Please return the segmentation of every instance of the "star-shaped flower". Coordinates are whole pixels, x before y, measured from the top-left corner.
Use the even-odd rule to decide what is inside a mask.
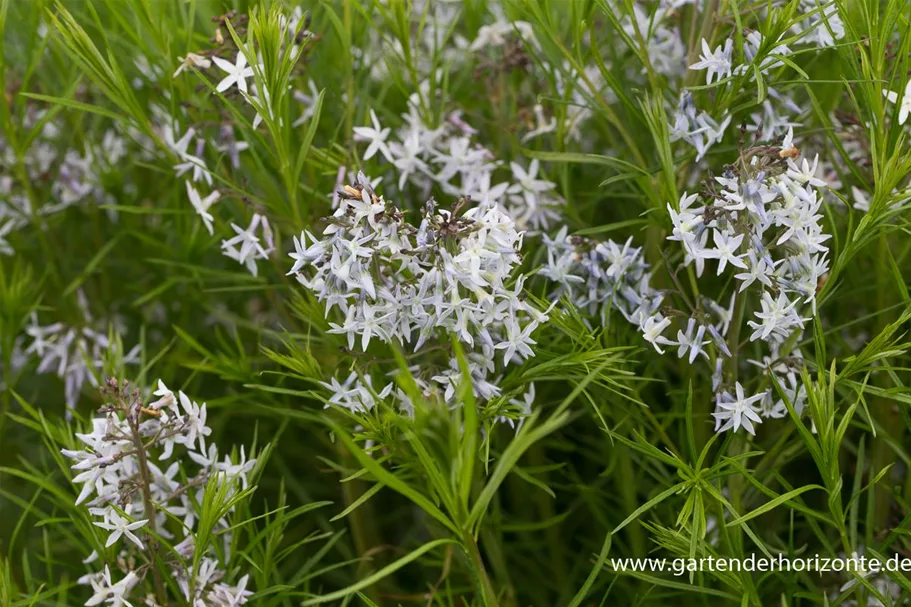
[[[901,100],[901,104],[899,108],[898,119],[899,124],[902,125],[906,122],[911,114],[911,80],[909,80],[905,87]],[[893,103],[898,103],[899,100],[897,91],[884,91],[884,94],[889,101]]]
[[[204,198],[201,198],[200,193],[187,181],[186,188],[190,201],[197,213],[202,219],[210,235],[214,234],[213,229],[213,215],[207,211],[220,197],[220,192],[216,190],[212,192]]]
[[[374,110],[370,109],[370,114],[373,127],[354,127],[354,132],[356,140],[363,141],[369,141],[370,143],[363,156],[363,160],[368,160],[374,156],[379,151],[388,161],[392,162],[393,160],[390,149],[386,143],[386,139],[389,135],[391,129],[388,127],[384,129],[380,124]]]
[[[212,61],[227,74],[216,86],[216,91],[220,92],[224,92],[234,85],[243,93],[247,93],[248,89],[246,79],[254,75],[252,67],[247,66],[247,59],[243,52],[239,51],[234,64],[218,57],[212,57]]]

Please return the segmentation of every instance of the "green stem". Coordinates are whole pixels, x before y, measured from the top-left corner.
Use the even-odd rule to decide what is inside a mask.
[[[891,440],[901,444],[904,427],[899,411],[893,402],[885,398],[871,398],[871,412],[877,433],[872,442],[870,474],[875,474],[897,461],[896,453],[890,444]],[[885,482],[876,484],[875,493],[874,532],[888,528],[893,500],[891,483]],[[884,309],[891,303],[890,297],[892,280],[886,264],[878,264],[877,308]],[[886,235],[880,235],[878,259],[882,259],[891,254],[888,250],[889,244]],[[882,374],[874,374],[872,382],[885,389],[890,387],[884,380]],[[879,332],[885,329],[889,322],[885,315],[879,315]]]
[[[121,406],[124,407],[131,431],[134,446],[138,461],[138,472],[140,479],[140,486],[144,507],[144,514],[148,521],[148,528],[154,534],[156,530],[156,514],[154,504],[151,495],[151,479],[149,471],[146,449],[139,427],[138,410],[134,416],[131,410],[131,403],[121,401]],[[156,561],[157,544],[153,538],[149,542],[149,549],[153,575],[155,592],[158,603],[163,606],[166,602],[165,590]]]
[[[499,607],[499,602],[497,596],[486,570],[478,545],[474,537],[470,533],[466,533],[463,539],[463,546],[470,559],[482,599],[482,604],[486,607]]]
[[[366,503],[351,512],[347,518],[357,556],[362,558],[369,554],[372,549],[379,544],[374,531],[377,527],[369,522],[371,514],[370,503]],[[343,499],[346,507],[350,506],[360,497],[363,484],[355,480],[342,483]],[[380,603],[382,581],[365,590],[368,597],[376,603]],[[342,459],[353,466],[355,462],[350,454],[340,446]],[[366,559],[358,565],[359,575],[366,575],[367,560]]]
[[[745,307],[743,293],[736,293],[735,298],[734,309],[728,335],[728,347],[731,355],[725,363],[728,377],[735,383],[737,383],[740,333]],[[728,479],[728,489],[731,500],[737,512],[741,512],[741,494],[743,490],[743,477],[739,474],[732,474]],[[735,433],[731,442],[729,452],[730,456],[736,456],[745,453],[749,448],[749,442],[741,435]],[[742,545],[742,528],[739,526],[731,532],[737,534],[738,545]]]
[[[726,370],[729,378],[736,383],[738,376],[739,354],[740,334],[745,312],[745,299],[740,292],[735,295],[735,303],[728,335],[728,340],[727,344],[731,355],[726,362]]]

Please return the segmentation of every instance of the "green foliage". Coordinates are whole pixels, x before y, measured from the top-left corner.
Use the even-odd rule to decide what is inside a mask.
[[[378,158],[364,161],[351,133],[374,110],[384,123],[395,120],[421,85],[425,60],[433,94],[419,94],[419,111],[431,121],[461,109],[499,159],[540,159],[566,199],[565,218],[577,236],[636,238],[671,292],[694,280],[665,249],[668,204],[675,206],[698,162],[692,149],[671,141],[668,110],[677,102],[654,64],[632,0],[504,1],[506,18],[531,23],[540,44],[526,60],[558,67],[539,82],[507,70],[453,67],[444,51],[474,37],[489,15],[484,2],[464,2],[427,57],[415,41],[426,37],[430,9],[416,2],[356,0],[314,2],[296,30],[307,51],[284,53],[286,5],[269,1],[75,0],[61,3],[0,1],[3,175],[15,181],[33,211],[26,227],[9,237],[15,253],[0,258],[0,606],[83,605],[90,594],[77,582],[93,549],[113,563],[117,556],[76,498],[69,461],[62,456],[102,402],[92,390],[83,390],[71,419],[64,404],[65,383],[29,355],[19,364],[31,315],[81,329],[102,321],[111,345],[95,373],[153,386],[157,377],[206,398],[219,445],[262,443],[250,489],[233,494],[213,480],[202,491],[198,546],[225,551],[216,522],[227,515],[232,528],[232,574],[250,573],[253,605],[563,606],[611,604],[899,605],[911,600],[911,582],[899,571],[874,579],[855,574],[622,571],[612,558],[725,558],[911,554],[911,386],[907,331],[911,308],[906,277],[911,270],[909,195],[911,146],[882,90],[900,90],[911,68],[909,0],[834,1],[846,36],[818,54],[794,53],[765,76],[756,66],[775,53],[770,40],[793,41],[793,25],[826,7],[793,0],[763,3],[708,0],[678,7],[687,54],[695,62],[702,37],[717,44],[731,35],[739,61],[748,32],[760,31],[765,39],[750,70],[707,85],[691,70],[686,84],[702,105],[744,120],[777,90],[812,109],[801,121],[843,185],[826,203],[832,269],[818,291],[819,314],[802,338],[807,409],[799,413],[780,384],[773,387],[789,413],[752,435],[712,432],[710,372],[653,352],[616,313],[594,322],[562,299],[537,335],[536,356],[503,372],[499,396],[481,402],[467,381],[456,387],[461,405],[451,411],[422,394],[412,376],[413,356],[385,343],[352,353],[320,302],[287,275],[292,237],[322,225],[339,167],[377,168]],[[221,149],[206,170],[221,194],[219,231],[210,235],[191,206],[155,106],[185,111],[195,125],[232,123],[238,139],[250,144],[239,166]],[[97,145],[107,130],[125,136],[131,153],[99,170],[108,199],[44,214],[38,211],[54,198],[53,178],[28,173],[27,159],[49,125],[57,125],[56,152]],[[396,370],[395,385],[414,403],[414,417],[403,416],[386,398],[365,414],[328,406],[324,381],[379,368]],[[219,80],[195,67],[172,79],[179,58],[208,46],[217,34],[246,55],[262,97],[215,90]],[[244,228],[254,212],[269,217],[277,249],[253,276],[217,250],[232,222]],[[386,77],[377,81],[357,55],[376,30],[387,36]],[[562,137],[576,91],[592,113],[584,147]],[[555,140],[519,138],[535,102],[558,119]],[[733,135],[701,161],[719,174],[740,152]],[[840,131],[849,120],[864,148],[863,162],[846,150]],[[531,276],[523,296],[545,310],[548,287]],[[306,121],[294,94],[313,80],[318,88]],[[533,411],[523,417],[514,402],[532,381],[538,386]],[[527,241],[522,268],[531,275],[547,253]],[[159,575],[179,552],[160,534]],[[176,579],[161,580],[171,605],[186,604]],[[401,206],[414,212],[427,198],[409,184]],[[869,212],[853,210],[850,185],[869,196]],[[451,347],[463,372],[468,357],[454,338]],[[756,352],[742,334],[739,356],[748,361]],[[248,17],[238,26],[223,14],[232,9]],[[645,75],[641,85],[629,86],[629,70]],[[132,345],[139,345],[139,363],[125,361]],[[607,38],[616,55],[599,51]]]

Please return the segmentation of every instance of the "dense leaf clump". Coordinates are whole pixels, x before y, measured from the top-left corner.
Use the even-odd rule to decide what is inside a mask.
[[[908,352],[911,170],[911,0],[720,2],[716,0],[287,1],[253,0],[0,0],[0,546],[0,605],[205,606],[387,605],[570,606],[611,604],[906,605],[911,597]]]

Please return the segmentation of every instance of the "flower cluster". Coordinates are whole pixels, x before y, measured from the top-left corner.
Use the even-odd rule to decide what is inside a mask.
[[[211,186],[212,182],[212,175],[202,157],[206,141],[202,138],[195,138],[196,145],[192,155],[187,151],[190,142],[196,135],[195,129],[190,127],[180,139],[175,139],[172,127],[168,125],[163,130],[164,140],[169,148],[180,161],[173,167],[178,177],[190,172],[191,177],[185,183],[188,199],[210,235],[214,234],[213,222],[214,217],[210,210],[221,197],[221,192],[215,189],[203,197],[192,182],[202,182]],[[257,260],[266,258],[274,249],[271,230],[267,218],[255,213],[248,228],[244,229],[232,223],[235,236],[222,242],[222,251],[224,255],[245,266],[254,277],[258,273]],[[235,158],[239,152],[247,147],[246,142],[240,142],[232,146],[232,153]],[[233,142],[233,128],[227,127],[226,137]],[[264,248],[256,231],[260,228],[267,248]],[[239,74],[233,84],[244,82]],[[242,53],[238,53],[238,57],[243,57]]]
[[[59,213],[78,204],[108,204],[116,202],[105,187],[106,177],[127,154],[127,142],[116,130],[108,129],[97,140],[68,148],[63,134],[54,120],[47,120],[46,112],[28,104],[26,108],[22,126],[24,130],[41,129],[34,136],[34,142],[18,157],[12,145],[0,133],[0,255],[13,255],[13,249],[7,240],[11,235],[38,221],[42,230],[44,226],[43,218]],[[20,178],[25,178],[33,184],[47,183],[50,187],[39,195],[24,186]],[[21,163],[24,176],[15,168]],[[116,218],[116,212],[109,211],[110,218]]]
[[[104,602],[115,607],[128,604],[129,595],[141,593],[149,605],[164,605],[167,589],[160,578],[159,563],[166,563],[188,604],[236,607],[245,603],[249,594],[246,574],[234,586],[226,583],[225,565],[230,561],[231,531],[226,516],[215,522],[215,529],[224,540],[224,548],[197,544],[196,532],[206,489],[214,484],[224,486],[229,496],[248,487],[248,476],[257,461],[246,459],[242,448],[239,461],[226,457],[220,462],[215,445],[205,443],[212,430],[206,425],[206,406],[195,403],[181,391],[175,394],[159,380],[156,400],[146,405],[139,390],[129,388],[128,383],[110,379],[102,389],[106,402],[98,411],[104,416],[93,419],[91,432],[76,435],[84,447],[63,450],[64,455],[75,462],[73,482],[82,486],[75,505],[86,504],[94,525],[107,533],[103,548],[116,547],[116,559],[108,559],[100,549],[92,553],[84,562],[105,561],[103,570],[83,576],[79,582],[90,586],[94,594],[85,604],[90,607]],[[172,542],[174,554],[163,555],[163,544],[145,536],[145,531]],[[114,563],[124,576],[115,581],[110,568]],[[194,568],[194,553],[203,552]]]
[[[743,428],[752,433],[763,417],[783,417],[787,411],[784,400],[776,397],[773,381],[779,384],[796,410],[801,412],[806,395],[798,376],[803,358],[796,344],[808,319],[803,313],[816,314],[816,291],[828,271],[826,235],[820,225],[823,181],[816,176],[818,158],[811,163],[794,147],[791,131],[780,146],[756,146],[743,151],[740,158],[700,194],[684,194],[676,206],[667,205],[673,229],[667,240],[679,242],[694,280],[703,276],[707,262],[715,264],[716,274],[730,276],[736,286],[726,307],[698,291],[691,300],[678,289],[667,294],[652,288],[650,271],[639,248],[611,241],[599,242],[568,235],[565,227],[553,238],[544,238],[549,256],[541,274],[558,284],[551,297],[567,296],[573,304],[593,315],[615,308],[629,321],[637,324],[644,338],[661,354],[664,346],[672,346],[691,363],[701,357],[712,365],[718,431]],[[748,397],[725,361],[738,364],[731,350],[739,347],[740,323],[748,310],[749,343],[765,344],[767,353],[747,362],[763,369],[762,389]],[[678,294],[686,311],[675,308],[669,294]],[[673,324],[679,325],[674,339],[664,335]]]
[[[434,185],[450,196],[466,195],[477,201],[488,196],[515,220],[521,230],[543,230],[558,221],[565,202],[557,192],[555,184],[539,176],[539,163],[501,162],[488,148],[484,136],[464,119],[462,110],[442,112],[438,118],[432,107],[460,107],[459,100],[445,98],[446,91],[438,86],[443,69],[434,70],[442,63],[451,69],[468,64],[476,64],[475,79],[490,76],[490,86],[499,86],[497,74],[518,71],[529,84],[516,91],[523,119],[509,128],[518,130],[522,144],[551,133],[558,133],[565,139],[588,145],[582,126],[594,113],[589,107],[592,96],[615,99],[596,64],[575,67],[568,63],[552,64],[535,53],[539,46],[532,23],[507,19],[499,2],[487,4],[494,21],[481,26],[470,41],[450,32],[454,6],[441,1],[430,5],[426,14],[417,9],[410,13],[423,37],[416,40],[409,69],[415,68],[422,81],[410,97],[399,129],[383,128],[377,116],[371,111],[371,124],[354,128],[354,140],[368,143],[362,159],[382,157],[392,165],[399,190],[412,183],[425,199]],[[356,49],[377,80],[385,80],[391,57],[401,57],[401,44],[374,29],[367,50]],[[552,82],[562,101],[556,107],[547,110],[534,92]],[[365,59],[366,54],[381,48],[384,56]],[[430,61],[439,52],[440,61]],[[383,36],[384,45],[375,41]]]
[[[438,209],[432,198],[425,204],[418,228],[406,222],[400,209],[376,194],[366,177],[359,175],[357,184],[340,190],[339,205],[319,239],[305,230],[295,242],[293,274],[325,304],[327,316],[336,307],[344,317],[342,324],[330,323],[330,333],[346,335],[349,349],[367,349],[373,338],[406,346],[413,353],[432,342],[446,350],[449,332],[469,348],[469,365],[476,392],[485,399],[499,393],[499,388],[488,379],[496,370],[494,359],[500,354],[503,366],[533,356],[531,333],[547,317],[521,298],[524,276],[515,276],[523,234],[516,229],[513,221],[492,202],[466,209],[464,198],[450,210]],[[457,361],[449,357],[444,371],[417,380],[429,392],[443,392],[445,401],[452,401],[459,374]],[[334,392],[368,389],[350,378],[343,384],[332,383]],[[348,397],[336,396],[335,403],[352,405]],[[373,399],[354,399],[365,408]],[[388,394],[392,387],[380,391],[380,395]],[[426,374],[433,365],[420,369]]]
[[[780,57],[791,54],[791,50],[786,44],[778,43],[773,49],[760,52],[767,44],[759,32],[751,31],[744,38],[742,53],[745,63],[736,65],[733,57],[734,40],[729,38],[712,50],[706,39],[702,40],[699,61],[689,66],[691,70],[706,71],[706,85],[731,86],[731,76],[744,76],[750,81],[755,80],[757,72],[764,76],[770,71],[783,65]],[[680,99],[669,127],[671,141],[684,140],[697,151],[697,161],[702,159],[711,147],[722,140],[731,122],[731,116],[726,113],[716,119],[707,112],[698,110],[689,90],[683,89],[680,94]],[[767,88],[767,95],[762,104],[762,111],[750,115],[753,122],[747,129],[753,131],[762,130],[762,135],[766,140],[782,136],[790,127],[799,125],[786,116],[781,115],[779,105],[792,114],[800,114],[801,110],[793,101],[773,88]]]
[[[795,408],[801,411],[803,398],[795,370],[802,357],[795,344],[808,320],[801,312],[815,314],[817,289],[828,269],[826,241],[829,237],[820,225],[822,198],[819,191],[826,183],[816,176],[818,162],[800,158],[790,132],[781,146],[757,146],[743,151],[738,164],[730,167],[702,194],[684,195],[676,207],[667,205],[674,231],[667,239],[681,243],[685,254],[685,265],[693,265],[696,277],[702,277],[707,262],[716,263],[717,275],[728,274],[737,282],[731,305],[721,316],[722,326],[705,322],[705,311],[724,309],[707,299],[698,300],[688,317],[686,334],[680,331],[676,342],[663,337],[660,333],[651,340],[654,344],[679,344],[681,354],[703,348],[701,329],[708,331],[721,354],[730,356],[730,349],[738,347],[739,321],[735,308],[753,311],[747,322],[750,342],[765,343],[769,352],[758,361],[768,379],[762,391],[747,398],[738,382],[733,393],[726,389],[721,356],[716,357],[717,420],[720,430],[744,428],[751,432],[761,416],[782,417],[787,410],[783,401],[775,397],[772,377],[782,386]],[[754,299],[748,299],[748,293],[755,293]]]
[[[683,140],[693,147],[697,153],[697,161],[702,159],[711,147],[722,140],[731,120],[731,115],[722,116],[720,122],[716,120],[706,111],[697,111],[692,96],[688,91],[684,91],[681,95],[678,106],[674,114],[673,121],[669,126],[670,142]]]
[[[446,194],[452,196],[464,195],[476,200],[488,199],[500,204],[521,229],[544,229],[560,216],[559,211],[565,202],[556,192],[556,184],[539,177],[540,164],[533,159],[527,168],[516,162],[509,163],[511,178],[495,184],[494,175],[502,165],[491,152],[472,139],[477,131],[464,121],[459,112],[451,113],[436,127],[429,126],[422,117],[421,103],[422,93],[414,93],[409,99],[407,112],[402,115],[403,126],[391,137],[391,129],[382,127],[375,113],[371,111],[372,126],[355,127],[354,132],[356,141],[369,142],[364,155],[366,161],[378,153],[393,165],[398,176],[397,186],[401,192],[407,184],[413,184],[425,196],[429,195],[432,187],[437,186]]]
[[[632,15],[625,16],[622,23],[625,34],[634,40],[640,37],[645,43],[648,55],[654,69],[669,78],[682,76],[686,70],[686,47],[679,28],[673,17],[677,10],[688,4],[692,4],[692,0],[668,0],[655,4],[654,10],[644,2],[636,2],[632,4]]]
[[[558,285],[550,296],[552,300],[566,295],[572,303],[592,316],[600,316],[606,323],[610,310],[617,309],[630,322],[638,325],[641,319],[651,317],[660,307],[664,295],[650,287],[649,265],[644,259],[641,248],[633,247],[631,238],[621,245],[611,240],[601,242],[579,236],[570,236],[565,226],[552,238],[545,236],[543,240],[547,250],[547,264],[538,272]]]
[[[41,373],[54,373],[65,382],[65,399],[68,416],[75,407],[86,380],[94,387],[98,387],[98,379],[104,368],[105,357],[119,348],[119,342],[111,340],[99,324],[94,321],[89,311],[87,302],[82,291],[77,291],[78,301],[85,323],[79,327],[57,322],[47,325],[39,325],[36,312],[31,314],[30,325],[26,327],[26,335],[31,339],[23,354],[34,356],[40,359],[37,371]],[[140,347],[136,345],[122,355],[122,364],[134,364],[139,362]]]
[[[764,76],[770,71],[784,65],[781,58],[792,53],[788,45],[776,40],[775,47],[763,53],[759,52],[768,44],[760,33],[756,31],[751,31],[744,37],[743,48],[743,55],[745,63],[735,66],[733,59],[734,40],[728,37],[723,45],[717,46],[713,52],[705,38],[701,42],[702,50],[699,61],[689,67],[693,70],[706,70],[706,83],[710,86],[713,82],[720,83],[733,75],[747,75],[751,81],[755,79],[756,72]]]
[[[727,38],[713,50],[707,40],[702,40],[699,61],[689,66],[690,70],[705,71],[706,85],[721,87],[733,87],[732,77],[742,77],[753,83],[758,75],[765,77],[773,70],[786,65],[782,58],[794,53],[789,45],[782,41],[784,34],[774,41],[768,41],[759,31],[749,31],[744,34],[742,50],[743,63],[736,63],[734,56],[734,38]],[[697,111],[690,92],[684,88],[669,128],[672,141],[684,140],[696,149],[697,161],[701,159],[712,145],[721,141],[732,117],[726,114],[716,119],[704,111]],[[789,96],[767,85],[760,112],[754,112],[750,117],[753,123],[747,130],[762,132],[762,139],[769,140],[783,136],[790,128],[801,125],[789,116],[802,114],[802,110]],[[811,15],[794,25],[795,34],[803,34],[795,40],[797,44],[812,44],[818,47],[828,47],[844,36],[844,29],[833,6],[822,11],[811,1],[800,4]]]
[[[273,100],[266,87],[247,81],[255,77],[254,66],[249,65],[245,51],[233,45],[233,41],[225,38],[219,26],[214,39],[218,48],[189,53],[179,59],[180,63],[173,78],[191,69],[204,73],[218,69],[220,80],[213,84],[216,93],[223,95],[239,94],[255,111],[251,127],[256,130],[266,118],[274,119]],[[203,196],[194,184],[201,183],[211,187],[213,178],[204,157],[207,139],[193,127],[189,127],[179,139],[174,131],[176,120],[166,115],[161,130],[163,140],[178,162],[172,166],[177,176],[190,175],[186,183],[187,196],[193,208],[210,234],[214,234],[212,207],[223,195],[215,189]],[[253,214],[249,227],[245,229],[231,223],[235,236],[221,242],[222,253],[247,268],[254,276],[258,274],[257,260],[266,259],[274,250],[271,227],[267,218],[259,212]],[[310,16],[297,6],[290,14],[280,14],[279,24],[282,30],[282,52],[292,63],[309,49],[313,35],[307,28]],[[226,154],[235,170],[240,164],[240,153],[250,147],[248,142],[237,139],[233,123],[223,122],[219,127],[214,148],[220,153]],[[311,80],[311,96],[294,90],[292,97],[309,105],[304,115],[292,125],[297,126],[311,115],[316,95]],[[220,23],[230,21],[235,28],[246,23],[246,16],[232,12],[216,19]],[[257,66],[262,69],[262,58],[257,56]]]
[[[800,35],[800,42],[810,44],[819,47],[830,47],[835,45],[839,40],[845,36],[845,29],[844,24],[835,5],[819,3],[815,0],[801,0],[799,4],[799,10],[807,16],[802,19],[791,28],[794,33]]]
[[[266,259],[275,249],[272,230],[268,220],[265,216],[255,213],[252,218],[249,226],[245,230],[232,222],[231,226],[236,235],[230,239],[222,241],[223,254],[245,265],[252,275],[256,276],[258,272],[256,261],[260,259]],[[264,241],[266,247],[264,248],[260,238]],[[262,236],[257,235],[258,230]]]

